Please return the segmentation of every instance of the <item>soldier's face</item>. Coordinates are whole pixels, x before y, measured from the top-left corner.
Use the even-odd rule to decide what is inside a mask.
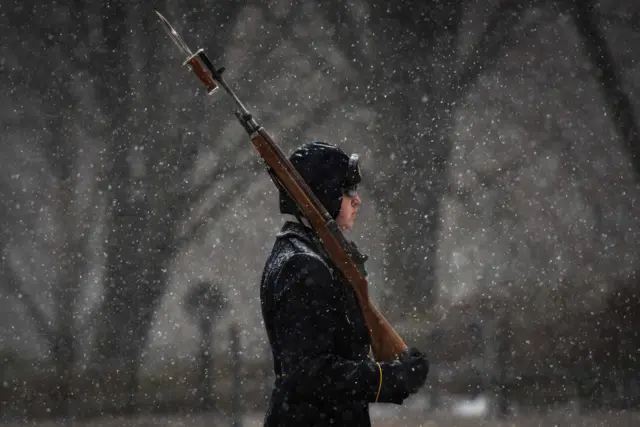
[[[343,197],[340,211],[336,220],[338,225],[342,231],[350,230],[352,228],[357,217],[357,212],[361,202],[359,196],[356,192],[352,197],[346,194],[343,195]]]

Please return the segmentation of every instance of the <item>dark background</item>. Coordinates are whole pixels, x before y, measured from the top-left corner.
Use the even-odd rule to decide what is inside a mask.
[[[194,51],[202,46],[249,109],[287,152],[308,140],[326,140],[361,154],[364,174],[362,219],[350,236],[371,256],[371,296],[407,340],[428,351],[435,367],[431,388],[425,391],[435,408],[442,393],[490,394],[504,407],[575,401],[588,410],[636,408],[640,401],[638,366],[640,220],[638,216],[640,160],[638,133],[640,76],[640,5],[630,1],[404,1],[297,1],[249,2],[208,1],[4,2],[0,7],[1,136],[0,277],[0,411],[3,417],[73,417],[163,410],[262,411],[269,393],[271,364],[258,304],[258,278],[275,233],[281,225],[275,190],[223,92],[207,95],[158,21],[153,9],[163,12]]]

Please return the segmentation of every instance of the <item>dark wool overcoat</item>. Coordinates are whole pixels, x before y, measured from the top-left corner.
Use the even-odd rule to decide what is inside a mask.
[[[380,383],[380,371],[377,364],[370,357],[370,339],[364,318],[353,290],[334,267],[314,239],[311,230],[299,223],[287,222],[279,234],[264,269],[260,291],[262,312],[274,359],[275,382],[264,426],[272,427],[305,426],[333,426],[370,427],[369,403],[375,401]],[[383,379],[379,402],[400,403],[407,396],[400,367],[396,364],[382,364]]]

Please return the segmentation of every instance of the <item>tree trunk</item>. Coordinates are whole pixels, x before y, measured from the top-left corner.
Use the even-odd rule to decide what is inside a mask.
[[[622,80],[618,69],[603,32],[598,25],[598,21],[595,15],[595,2],[591,0],[581,0],[574,2],[569,2],[569,10],[573,18],[587,55],[596,70],[595,76],[602,89],[606,105],[612,116],[614,124],[628,151],[637,177],[640,178],[640,133],[632,102],[622,88]]]
[[[231,392],[231,427],[241,427],[243,411],[241,403],[242,391],[242,381],[240,377],[241,369],[241,356],[240,333],[239,326],[235,323],[231,325],[229,332],[230,346],[231,376],[232,383]]]
[[[455,109],[481,74],[497,63],[500,54],[512,39],[513,29],[526,11],[534,2],[504,1],[496,8],[469,54],[462,58],[457,55],[462,20],[466,5],[464,1],[455,1],[447,9],[431,8],[419,19],[405,16],[395,25],[402,25],[393,38],[397,41],[405,39],[403,48],[396,43],[388,58],[390,62],[399,65],[391,75],[381,74],[375,80],[382,82],[386,79],[396,92],[387,102],[391,106],[380,114],[379,132],[387,136],[384,143],[395,138],[396,143],[388,144],[395,149],[390,155],[402,161],[396,176],[383,177],[377,190],[378,198],[382,200],[388,235],[386,242],[385,287],[403,291],[406,298],[396,316],[405,316],[409,313],[421,314],[430,309],[438,300],[438,284],[436,274],[438,239],[440,231],[440,203],[449,186],[447,171],[452,145],[451,135],[454,124]],[[384,46],[385,37],[379,41]]]
[[[135,411],[138,388],[138,372],[141,358],[147,342],[154,315],[167,286],[167,268],[174,252],[163,248],[171,248],[171,236],[164,236],[164,245],[154,245],[145,228],[147,215],[126,216],[124,210],[120,208],[113,227],[107,254],[107,270],[104,302],[101,308],[101,323],[98,325],[95,362],[109,373],[120,372],[119,376],[110,379],[115,390],[126,394],[125,409],[130,412]],[[141,212],[148,212],[146,208]],[[136,206],[130,204],[129,208]]]
[[[60,331],[56,344],[52,350],[52,355],[55,367],[57,388],[54,391],[52,396],[56,405],[53,411],[53,415],[61,418],[68,419],[74,415],[72,403],[74,399],[73,391],[74,373],[74,369],[76,361],[75,352],[75,341],[74,337],[69,330]]]
[[[213,392],[212,384],[213,374],[212,376],[213,362],[212,352],[213,350],[213,324],[210,319],[202,318],[200,322],[201,341],[198,365],[200,369],[200,386],[199,386],[201,405],[202,409],[206,411],[212,409],[212,390]]]
[[[373,78],[387,94],[384,104],[375,103],[373,107],[379,110],[378,132],[385,136],[383,143],[391,149],[384,147],[379,151],[388,153],[396,165],[396,169],[376,182],[376,199],[381,202],[383,219],[386,228],[384,273],[385,287],[404,296],[395,312],[390,315],[400,318],[410,313],[419,315],[430,308],[437,300],[437,281],[435,275],[437,240],[439,229],[439,205],[447,180],[445,171],[450,149],[449,133],[452,115],[449,102],[450,88],[439,80],[442,72],[436,66],[456,52],[456,34],[463,10],[463,1],[455,1],[447,9],[429,8],[419,15],[414,14],[409,4],[392,12],[376,9],[372,22],[391,27],[379,40],[380,46],[387,46],[385,62],[394,65],[393,74],[383,67],[376,67],[378,74]],[[397,43],[388,45],[389,36]]]

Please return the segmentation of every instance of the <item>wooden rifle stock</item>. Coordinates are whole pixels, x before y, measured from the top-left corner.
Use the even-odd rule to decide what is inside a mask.
[[[271,172],[296,202],[303,213],[322,242],[324,248],[334,263],[341,271],[354,290],[368,327],[375,358],[380,361],[390,361],[395,359],[407,346],[404,341],[369,299],[368,284],[366,279],[345,249],[345,240],[336,223],[331,217],[270,136],[261,127],[250,136],[254,146],[269,167]]]
[[[296,203],[318,236],[326,252],[353,288],[367,324],[372,343],[372,347],[375,358],[380,361],[392,361],[408,347],[403,340],[370,300],[367,280],[354,261],[347,249],[348,244],[337,224],[311,190],[275,142],[257,122],[222,78],[224,68],[216,69],[201,49],[194,54],[178,34],[161,14],[156,12],[168,33],[175,43],[187,56],[185,62],[204,85],[208,93],[212,93],[221,87],[232,99],[236,106],[236,116],[249,135],[254,146],[265,163],[274,182],[285,190]]]

